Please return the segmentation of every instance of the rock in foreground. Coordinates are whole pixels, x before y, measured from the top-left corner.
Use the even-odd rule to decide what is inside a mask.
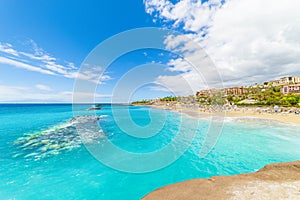
[[[208,179],[196,179],[175,184],[163,187],[154,191],[143,198],[145,200],[198,200],[211,199],[215,200],[224,199],[254,199],[258,200],[273,199],[293,199],[297,200],[300,199],[300,161],[294,161],[296,162],[271,164],[266,166],[262,169],[254,173],[232,176],[226,176],[212,177]]]

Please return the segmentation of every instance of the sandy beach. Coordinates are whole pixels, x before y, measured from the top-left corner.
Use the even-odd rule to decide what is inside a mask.
[[[152,192],[143,198],[146,200],[158,199],[170,200],[185,199],[189,200],[214,199],[228,199],[232,200],[243,199],[256,199],[261,200],[270,199],[290,199],[295,200],[300,199],[300,161],[297,161],[289,163],[280,163],[267,165],[262,169],[254,173],[231,176],[224,176],[212,177],[208,179],[195,179],[174,184],[160,188]],[[262,112],[268,108],[244,107],[228,110],[221,112],[209,110],[192,106],[158,105],[151,105],[151,107],[168,110],[176,112],[183,113],[195,118],[206,118],[215,116],[229,118],[253,118],[271,120],[286,124],[300,124],[300,115],[293,113],[282,112],[274,113]]]
[[[168,110],[186,114],[192,117],[197,118],[202,118],[206,116],[232,117],[237,118],[248,118],[246,117],[253,118],[265,119],[274,120],[283,123],[290,123],[300,125],[300,116],[299,114],[283,112],[276,113],[272,112],[262,112],[268,108],[248,107],[242,107],[235,109],[227,110],[222,112],[216,111],[212,111],[210,110],[197,107],[189,106],[184,106],[156,104],[154,105],[148,105],[155,108]]]

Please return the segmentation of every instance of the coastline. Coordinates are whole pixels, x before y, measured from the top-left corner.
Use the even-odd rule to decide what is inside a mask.
[[[247,107],[243,107],[235,110],[231,110],[223,112],[212,111],[208,111],[200,108],[194,107],[172,106],[154,104],[152,105],[145,105],[147,106],[155,108],[160,109],[178,112],[178,113],[182,113],[194,118],[204,118],[208,116],[210,117],[214,116],[236,118],[253,118],[271,120],[279,122],[286,124],[289,124],[300,125],[300,115],[297,115],[293,113],[269,113],[261,112],[261,108],[259,111],[256,107],[251,108]]]
[[[194,200],[211,199],[215,200],[220,199],[256,199],[260,200],[267,199],[300,199],[300,193],[299,189],[300,185],[300,161],[296,161],[294,162],[280,163],[270,164],[266,166],[258,171],[253,173],[230,176],[220,176],[208,178],[203,178],[190,180],[162,187],[150,193],[143,198],[143,200],[178,200],[183,199]]]
[[[296,161],[292,162],[285,162],[266,165],[265,167],[253,173],[228,176],[219,176],[208,178],[201,178],[189,180],[161,187],[153,191],[141,199],[146,200],[172,200],[187,199],[191,200],[212,199],[256,199],[260,200],[269,199],[300,199],[300,170],[300,161]],[[215,116],[229,118],[243,119],[252,118],[268,120],[275,122],[283,123],[285,125],[300,125],[300,116],[293,113],[265,113],[255,107],[244,107],[223,112],[211,111],[204,110],[195,106],[191,106],[159,105],[146,105],[153,108],[162,109],[185,114],[191,117],[199,119],[207,119]]]

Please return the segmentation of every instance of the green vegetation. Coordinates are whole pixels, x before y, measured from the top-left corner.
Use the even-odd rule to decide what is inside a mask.
[[[224,93],[221,91],[215,91],[208,95],[205,95],[197,96],[196,99],[200,104],[205,105],[224,105],[225,103]]]
[[[168,97],[160,98],[160,101],[177,101],[181,98],[174,96],[166,96]]]
[[[244,88],[244,91],[242,95],[225,95],[222,90],[216,90],[211,93],[205,93],[198,96],[197,97],[193,96],[182,97],[170,96],[164,97],[159,99],[160,102],[172,102],[191,103],[193,104],[198,103],[202,105],[223,105],[227,102],[233,103],[237,105],[254,106],[273,106],[275,105],[287,107],[300,107],[300,94],[295,94],[291,93],[287,95],[285,95],[280,91],[281,87],[280,86],[276,87],[263,88],[262,86],[256,85],[255,86],[251,86]],[[158,100],[143,100],[132,102],[132,104],[153,104]],[[244,100],[252,100],[252,103],[240,102]]]
[[[135,101],[131,103],[133,104],[150,104],[150,100],[143,100],[139,101]]]
[[[300,94],[295,94],[291,93],[285,96],[280,90],[281,86],[265,88],[256,84],[255,86],[244,87],[243,94],[239,95],[230,94],[228,95],[222,94],[222,90],[215,90],[218,92],[208,93],[203,93],[195,98],[199,103],[203,105],[215,105],[213,104],[221,105],[226,101],[239,105],[245,105],[249,106],[254,105],[271,106],[276,105],[288,107],[294,106],[295,107],[300,107]],[[252,100],[253,103],[240,102],[244,100]]]
[[[239,102],[245,99],[250,99],[255,100],[258,102],[253,105],[266,105],[271,106],[269,105],[291,106],[299,106],[300,104],[300,95],[291,93],[287,95],[284,95],[280,90],[280,86],[276,87],[274,87],[263,89],[258,87],[254,88],[251,88],[246,92],[242,95],[238,96],[232,95],[228,95],[226,98],[227,100],[236,104],[239,104]],[[248,104],[244,104],[242,105],[246,105]]]

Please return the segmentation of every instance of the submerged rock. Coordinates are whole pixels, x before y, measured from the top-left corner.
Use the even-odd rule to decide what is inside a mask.
[[[104,137],[103,131],[99,130],[98,121],[103,117],[99,116],[79,116],[71,119],[67,122],[63,124],[56,126],[46,130],[32,134],[26,134],[22,137],[18,138],[13,144],[17,146],[23,151],[15,154],[13,157],[18,157],[22,155],[26,158],[33,158],[36,160],[50,156],[56,155],[65,150],[69,150],[80,147],[82,143],[92,143]],[[80,134],[79,136],[78,131]]]
[[[101,110],[101,108],[99,107],[92,107],[87,110]]]

